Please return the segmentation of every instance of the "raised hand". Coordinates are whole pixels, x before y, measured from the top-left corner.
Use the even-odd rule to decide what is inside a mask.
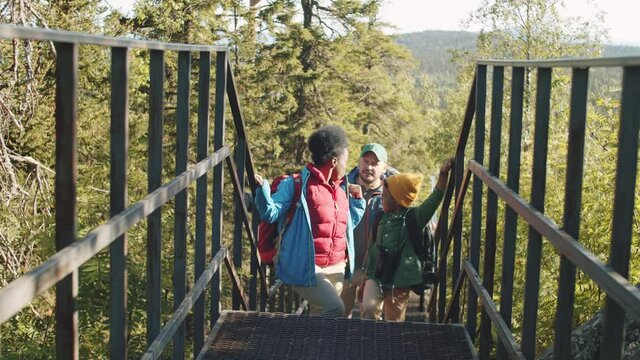
[[[356,199],[360,199],[363,197],[362,193],[362,189],[360,185],[354,184],[349,184],[349,191],[352,197],[353,197]]]
[[[445,161],[441,167],[440,170],[440,174],[444,174],[443,173],[447,174],[451,169],[454,163],[454,159],[452,158],[450,158],[446,160]]]
[[[255,176],[255,180],[258,186],[262,186],[264,182],[264,180],[261,176],[256,174]]]
[[[453,158],[449,158],[444,162],[440,169],[438,178],[436,186],[436,189],[443,191],[446,189],[449,171],[452,169],[454,163],[454,159]]]

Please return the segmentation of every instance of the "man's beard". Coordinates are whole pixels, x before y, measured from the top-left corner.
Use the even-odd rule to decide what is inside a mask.
[[[366,184],[373,184],[376,180],[375,175],[367,175],[367,178],[363,177],[365,176],[364,174],[360,174],[360,176],[359,176],[362,182]]]

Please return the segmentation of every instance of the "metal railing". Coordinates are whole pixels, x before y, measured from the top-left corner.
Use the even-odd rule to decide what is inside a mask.
[[[52,41],[56,50],[56,177],[55,181],[56,253],[42,264],[0,289],[0,324],[6,321],[51,287],[56,286],[56,358],[77,359],[79,355],[77,300],[78,292],[78,268],[108,246],[110,250],[110,358],[128,358],[127,319],[127,230],[147,217],[147,351],[143,358],[157,358],[173,338],[173,358],[185,358],[186,315],[193,310],[194,358],[200,352],[205,342],[205,306],[203,293],[211,282],[210,316],[213,325],[220,314],[220,265],[225,261],[233,286],[233,309],[266,309],[268,298],[274,296],[279,285],[269,292],[269,281],[256,251],[257,216],[250,217],[244,199],[245,181],[255,193],[254,167],[227,47],[217,46],[176,44],[21,27],[0,24],[0,38],[46,41]],[[111,94],[110,219],[81,238],[77,239],[76,193],[77,189],[78,48],[81,44],[104,46],[111,48]],[[134,204],[127,205],[127,178],[129,139],[129,49],[146,49],[150,51],[150,69],[148,148],[148,196]],[[175,178],[162,186],[165,56],[165,51],[178,51],[177,121]],[[170,320],[161,328],[161,258],[162,206],[174,198],[175,202],[173,295],[174,311]],[[222,245],[224,163],[226,163],[233,185],[235,210],[233,256]],[[199,55],[197,122],[197,163],[188,167],[191,58]],[[196,182],[194,259],[195,285],[187,294],[187,187]],[[243,228],[251,244],[251,276],[247,300],[235,269],[242,264]],[[225,143],[225,97],[229,104],[235,127],[237,144],[233,152]],[[213,135],[214,153],[209,150],[212,53],[215,53],[215,105]],[[207,194],[213,195],[212,233],[207,237]],[[206,245],[209,237],[213,258],[206,268]],[[209,193],[206,176],[213,171],[213,187]],[[259,287],[261,304],[257,306]]]
[[[46,290],[56,285],[56,346],[58,358],[78,358],[77,285],[79,267],[109,245],[110,249],[111,277],[110,349],[112,358],[127,358],[127,230],[146,217],[148,221],[147,358],[158,358],[170,339],[174,340],[174,357],[185,357],[185,318],[192,308],[194,316],[194,351],[196,356],[204,344],[206,308],[202,294],[210,282],[213,287],[209,312],[214,322],[220,311],[220,266],[224,260],[234,285],[233,308],[300,312],[305,303],[288,288],[269,281],[256,251],[257,215],[250,218],[244,199],[244,182],[255,192],[254,168],[228,52],[225,47],[172,44],[1,25],[1,38],[52,41],[57,51],[56,94],[56,254],[42,264],[0,290],[0,324],[6,321]],[[640,291],[626,280],[629,264],[640,116],[640,57],[536,61],[479,61],[456,151],[455,170],[449,180],[437,231],[440,259],[436,281],[428,307],[431,321],[459,322],[465,314],[468,332],[475,339],[478,297],[482,307],[479,344],[481,358],[488,358],[493,346],[491,324],[498,334],[497,358],[534,358],[543,236],[562,254],[554,351],[556,358],[569,359],[576,265],[607,293],[601,358],[620,359],[625,314],[640,320]],[[590,66],[624,67],[619,141],[610,258],[606,265],[577,241],[580,218],[587,88]],[[81,239],[76,239],[77,115],[78,44],[107,46],[111,48],[111,218]],[[150,49],[150,94],[148,196],[134,204],[127,206],[128,108],[129,48]],[[570,67],[573,73],[568,148],[564,222],[561,228],[544,215],[548,137],[552,67]],[[161,185],[164,91],[164,51],[178,51],[177,132],[176,177],[165,185]],[[162,206],[175,197],[174,314],[161,330],[160,322],[160,247]],[[531,199],[530,204],[519,195],[523,99],[526,70],[538,69]],[[529,224],[522,342],[518,344],[511,330],[517,216]],[[195,286],[186,294],[186,187],[196,181]],[[197,163],[188,168],[188,149],[191,57],[196,51],[199,55]],[[499,181],[504,67],[512,67],[507,185]],[[223,161],[227,166],[234,190],[235,217],[233,259],[221,244],[224,172]],[[500,307],[493,303],[498,200],[506,202]],[[487,66],[493,67],[489,169],[483,168],[487,78]],[[243,227],[251,245],[251,275],[247,300],[233,265],[242,266]],[[463,262],[462,230],[465,195],[473,175],[469,258]],[[213,170],[213,200],[211,244],[213,259],[206,265],[207,174]],[[216,52],[214,152],[209,154],[211,53]],[[233,151],[225,145],[225,97],[229,103],[235,127],[237,144]],[[484,244],[484,272],[479,276],[483,186],[488,187]],[[475,116],[474,155],[464,170],[466,144]],[[466,313],[462,314],[459,296],[468,280]],[[450,223],[447,210],[455,196],[455,204]],[[451,294],[447,296],[448,279],[452,283]],[[260,290],[260,307],[258,303],[258,278]]]
[[[466,327],[473,340],[476,334],[478,299],[482,309],[478,343],[480,359],[489,359],[493,349],[492,324],[499,338],[496,355],[498,359],[535,359],[542,248],[542,238],[547,239],[560,255],[560,262],[553,352],[556,359],[570,359],[574,304],[576,267],[580,269],[606,293],[603,334],[599,353],[601,359],[620,359],[622,355],[625,321],[625,315],[640,321],[640,290],[626,280],[629,272],[640,119],[640,57],[522,61],[487,60],[478,62],[456,153],[455,175],[450,178],[437,231],[440,259],[436,281],[428,307],[431,321],[460,322],[462,316],[459,301],[464,281],[469,282],[466,294]],[[590,67],[621,67],[623,71],[622,90],[615,186],[609,263],[607,265],[578,241],[580,222],[589,71]],[[552,71],[556,67],[572,70],[563,225],[559,226],[544,214]],[[535,121],[530,204],[519,195],[523,125],[525,73],[536,70],[537,74],[535,105]],[[517,342],[511,330],[518,216],[529,225],[521,343]],[[500,169],[505,66],[511,68],[511,83],[507,183],[499,181]],[[498,201],[505,202],[504,229],[499,307],[493,303],[495,276]],[[460,263],[462,253],[461,236],[464,198],[472,176],[473,184],[467,261]],[[483,167],[488,66],[492,67],[491,113],[488,168]],[[474,116],[475,117],[474,154],[464,171],[464,152]],[[483,188],[486,184],[488,189],[485,209],[485,235],[481,235],[483,214]],[[454,187],[456,200],[451,223],[447,218]],[[479,274],[480,252],[484,248],[482,279]],[[446,307],[448,282],[451,286],[450,305]],[[453,253],[448,252],[453,241]]]

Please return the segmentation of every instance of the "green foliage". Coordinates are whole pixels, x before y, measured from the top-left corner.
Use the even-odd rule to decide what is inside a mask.
[[[377,18],[379,1],[312,1],[272,0],[257,8],[247,8],[242,1],[139,0],[131,16],[109,11],[93,1],[25,2],[31,10],[17,2],[9,4],[36,25],[84,32],[176,42],[228,45],[254,160],[259,172],[269,177],[287,171],[298,171],[309,158],[304,141],[316,127],[327,123],[343,125],[350,135],[352,163],[364,142],[377,141],[386,145],[397,168],[426,172],[435,162],[426,156],[429,145],[419,131],[439,112],[433,85],[427,77],[413,80],[414,63],[408,52],[382,33]],[[54,254],[53,184],[54,172],[55,53],[49,43],[28,42],[14,47],[9,43],[0,43],[1,63],[11,69],[14,53],[19,57],[13,72],[3,72],[1,82],[9,85],[0,90],[3,115],[11,113],[16,117],[0,117],[0,133],[6,146],[0,154],[0,164],[13,172],[2,172],[2,202],[9,205],[0,209],[0,253],[5,261],[0,278],[3,286]],[[78,238],[109,218],[109,186],[110,49],[79,46],[78,159]],[[81,354],[82,358],[102,358],[109,352],[109,252],[105,249],[81,267],[78,298]],[[128,193],[130,205],[147,195],[147,147],[149,76],[149,51],[130,50]],[[54,352],[53,295],[48,292],[1,327],[3,359],[6,354],[20,358],[45,358]],[[146,348],[146,228],[144,221],[127,232],[129,355],[138,358]],[[177,54],[169,52],[165,55],[165,109],[163,182],[174,177],[176,118]],[[173,308],[173,201],[163,207],[162,288],[163,321],[167,320]],[[189,160],[195,164],[196,145],[198,53],[192,56]],[[195,185],[189,188],[188,284],[193,284]],[[233,222],[232,186],[227,182],[225,193],[223,245],[231,247]],[[223,308],[230,308],[230,282],[223,274]],[[236,143],[231,117],[228,113],[226,144]],[[248,259],[238,268],[244,283],[249,281]],[[44,345],[38,347],[24,346],[28,341]],[[213,100],[209,111],[213,121]],[[207,234],[211,234],[211,223],[207,224]],[[11,22],[9,14],[2,21]]]
[[[583,19],[563,19],[557,13],[557,2],[541,0],[513,1],[492,0],[483,2],[480,8],[469,16],[469,21],[481,25],[483,29],[478,36],[476,47],[453,46],[453,61],[458,64],[457,87],[445,99],[446,107],[439,120],[427,134],[432,134],[432,155],[451,154],[459,132],[459,121],[463,118],[473,74],[474,58],[537,59],[568,57],[589,57],[601,54],[601,43],[606,37],[606,32]],[[586,138],[580,235],[579,240],[591,251],[606,262],[609,254],[616,152],[619,111],[619,92],[621,80],[619,69],[591,70]],[[545,214],[561,226],[563,222],[571,75],[568,70],[553,69],[546,185]],[[540,271],[540,297],[537,346],[539,350],[549,347],[553,340],[553,329],[557,303],[559,256],[551,244],[544,240],[542,264]],[[537,72],[526,72],[524,124],[522,139],[520,194],[526,199],[530,199],[532,168],[536,81]],[[518,226],[514,290],[513,333],[519,338],[521,331],[527,250],[528,226],[521,220]],[[578,272],[576,284],[575,326],[584,323],[603,305],[605,295],[584,273]],[[505,96],[502,112],[504,121],[502,128],[500,178],[506,182],[511,76],[510,69],[505,69]],[[504,204],[499,211],[494,300],[498,303],[500,298],[503,235],[500,229],[504,221]],[[488,165],[489,140],[491,119],[491,100],[492,68],[488,68],[484,164]],[[639,283],[638,262],[632,256],[630,282]],[[634,222],[632,254],[638,252],[637,240],[640,236],[640,226]],[[408,44],[414,44],[413,54],[422,51],[417,35],[412,35]],[[473,158],[473,129],[466,151],[466,158]],[[604,47],[611,54],[615,47]],[[456,125],[450,125],[451,119],[456,119]],[[636,202],[636,215],[640,207]],[[450,141],[437,141],[443,138]]]

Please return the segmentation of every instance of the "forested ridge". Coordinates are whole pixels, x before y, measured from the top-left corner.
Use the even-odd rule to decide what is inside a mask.
[[[304,141],[320,125],[333,124],[346,128],[350,142],[349,166],[355,165],[360,147],[367,142],[379,142],[389,150],[389,162],[399,170],[433,174],[444,159],[453,156],[472,80],[475,58],[538,59],[636,54],[637,48],[604,46],[606,32],[597,21],[561,18],[557,11],[557,2],[548,0],[524,0],[531,16],[517,19],[511,0],[486,0],[467,20],[483,25],[482,33],[433,32],[386,36],[379,14],[381,0],[266,0],[251,8],[242,0],[138,0],[129,16],[110,9],[98,0],[7,0],[0,2],[0,19],[5,23],[172,42],[228,45],[256,170],[267,178],[301,168],[309,158]],[[0,288],[55,254],[53,196],[55,153],[55,52],[49,42],[0,41]],[[110,52],[104,48],[82,45],[79,52],[78,153],[78,238],[109,218],[109,186]],[[589,96],[580,241],[605,262],[609,254],[620,101],[621,70],[593,69]],[[107,249],[80,268],[79,309],[81,358],[106,358],[109,344],[109,253]],[[149,51],[130,51],[129,110],[129,205],[147,195],[147,145],[149,82]],[[54,293],[52,289],[0,327],[0,359],[49,358],[54,354]],[[569,111],[570,70],[554,71],[545,211],[557,223],[562,224]],[[128,231],[129,355],[138,358],[145,349],[146,273],[146,221]],[[538,350],[552,344],[559,258],[551,245],[544,243],[541,275]],[[177,54],[166,52],[163,183],[174,177],[175,168]],[[529,201],[531,185],[535,76],[531,71],[526,89],[520,192]],[[173,202],[163,207],[163,322],[172,311],[173,227]],[[577,326],[595,314],[604,302],[604,293],[578,270],[575,321]],[[514,296],[514,335],[520,337],[528,226],[519,221]],[[640,192],[636,186],[630,282],[640,283]],[[196,163],[197,78],[198,54],[193,55],[189,164]],[[506,155],[511,74],[506,70],[501,148]],[[231,245],[233,217],[232,205],[225,205],[224,244]],[[193,226],[189,227],[188,277],[193,285]],[[499,206],[497,259],[501,259],[504,206]],[[195,224],[195,185],[189,189],[189,224]],[[230,308],[230,286],[224,271],[223,308]],[[494,299],[499,300],[500,264],[497,260]],[[243,282],[248,283],[249,261],[239,269]],[[235,137],[229,120],[226,143],[233,146]],[[506,156],[502,157],[500,178],[506,180]],[[225,187],[226,204],[232,204],[231,184]],[[467,244],[468,232],[464,230],[462,243]],[[245,260],[250,249],[246,241]],[[490,128],[487,116],[486,139]]]
[[[413,56],[418,62],[417,72],[427,73],[437,87],[438,93],[445,97],[447,92],[456,86],[456,77],[459,67],[455,60],[457,54],[466,52],[473,53],[476,49],[477,41],[480,34],[476,32],[462,31],[429,30],[418,32],[394,35],[395,42],[408,48]],[[640,47],[635,46],[604,43],[602,47],[602,56],[608,57],[625,56],[640,56]],[[611,69],[607,72],[597,73],[595,93],[607,92],[607,87],[616,85],[617,76],[620,76],[620,69]]]

